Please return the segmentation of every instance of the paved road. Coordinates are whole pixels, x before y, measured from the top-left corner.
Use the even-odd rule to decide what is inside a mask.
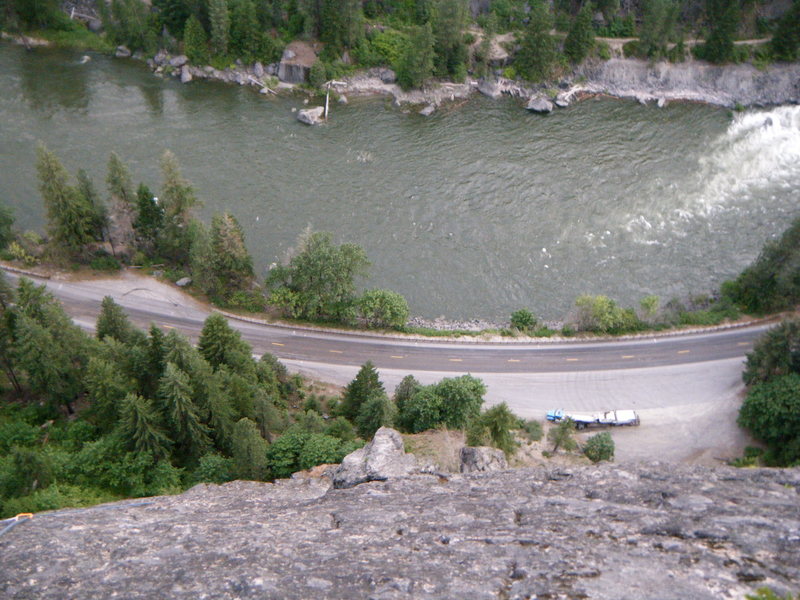
[[[397,340],[380,337],[314,331],[231,321],[258,354],[267,351],[277,355],[291,370],[342,386],[354,377],[360,365],[370,359],[377,365],[386,388],[389,392],[409,372],[425,384],[466,372],[482,378],[488,387],[487,405],[505,402],[520,416],[542,419],[546,410],[559,406],[572,410],[636,409],[642,417],[642,427],[614,432],[618,461],[651,459],[711,463],[719,457],[735,457],[750,440],[735,424],[743,390],[741,374],[744,357],[757,337],[766,329],[765,325],[699,334],[650,337],[626,341],[546,343],[503,343]],[[44,281],[80,326],[93,328],[103,296],[110,295],[127,311],[133,321],[144,327],[153,322],[165,329],[176,328],[196,340],[209,309],[170,286],[129,274],[119,279],[80,282]]]

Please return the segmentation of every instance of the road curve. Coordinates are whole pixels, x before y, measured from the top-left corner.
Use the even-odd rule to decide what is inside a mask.
[[[410,372],[431,371],[447,373],[552,373],[617,370],[684,365],[744,357],[756,339],[769,325],[762,325],[726,329],[710,332],[639,337],[627,340],[544,342],[493,342],[394,338],[342,332],[332,332],[231,320],[232,324],[253,347],[255,353],[269,352],[283,359],[345,366],[361,365],[369,359],[379,368]],[[143,326],[155,323],[164,328],[175,328],[196,339],[209,312],[207,308],[176,289],[151,279],[137,276],[133,278],[80,281],[40,280],[63,304],[67,312],[81,325],[91,327],[98,314],[103,296],[109,295],[124,308],[134,322]],[[17,275],[9,272],[12,283]]]

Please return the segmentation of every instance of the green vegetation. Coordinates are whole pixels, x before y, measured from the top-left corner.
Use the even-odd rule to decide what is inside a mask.
[[[601,432],[590,437],[582,448],[583,453],[594,463],[602,461],[613,461],[615,450],[615,445],[609,432]]]
[[[760,459],[769,466],[800,466],[800,319],[796,318],[784,322],[764,334],[755,345],[752,353],[748,354],[746,368],[742,376],[748,387],[748,392],[739,414],[738,423],[766,445],[767,450]]]

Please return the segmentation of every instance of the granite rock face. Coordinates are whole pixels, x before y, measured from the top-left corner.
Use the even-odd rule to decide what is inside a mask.
[[[334,488],[347,488],[371,481],[384,481],[390,478],[407,476],[418,473],[420,469],[413,454],[405,454],[402,436],[396,430],[386,427],[381,427],[368,444],[346,456],[338,467],[334,471],[332,477]]]
[[[361,485],[350,489],[332,489],[326,480],[283,481],[277,484],[235,482],[221,486],[198,486],[183,494],[38,515],[0,536],[0,597],[5,599],[122,598],[250,599],[361,598],[392,599],[465,598],[713,599],[742,597],[759,586],[768,586],[783,595],[800,582],[800,470],[710,468],[649,464],[622,467],[540,468],[448,477],[420,475]]]
[[[460,473],[467,473],[487,472],[503,470],[508,468],[507,460],[503,451],[495,448],[487,447],[477,447],[463,446],[460,451]]]

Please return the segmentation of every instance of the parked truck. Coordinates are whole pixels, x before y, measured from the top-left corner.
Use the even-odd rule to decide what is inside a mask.
[[[638,414],[632,410],[614,410],[592,413],[585,413],[567,412],[562,409],[555,409],[547,412],[547,421],[559,422],[566,419],[570,419],[574,422],[577,429],[583,429],[590,426],[637,426],[641,423]]]

